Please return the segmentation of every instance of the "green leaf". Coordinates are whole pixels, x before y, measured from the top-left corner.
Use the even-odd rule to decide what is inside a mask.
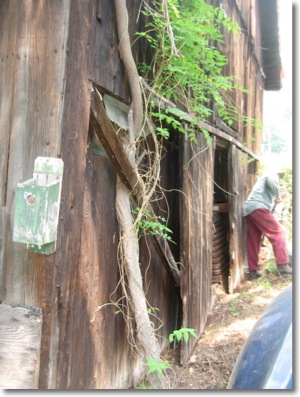
[[[160,135],[167,139],[168,137],[169,139],[169,130],[165,128],[157,127],[156,130],[158,134],[159,135]]]
[[[173,33],[174,41],[171,41],[167,24],[160,2],[153,2],[154,10],[144,6],[144,12],[148,19],[147,32],[143,32],[140,36],[143,40],[148,40],[154,50],[153,63],[151,69],[154,73],[151,85],[160,94],[176,103],[181,103],[185,105],[189,113],[194,115],[200,121],[209,121],[212,112],[211,105],[215,101],[222,119],[230,125],[241,117],[237,112],[234,113],[228,100],[228,92],[235,90],[246,92],[244,88],[236,84],[233,76],[222,76],[224,66],[227,64],[227,57],[218,50],[218,45],[214,46],[210,43],[224,43],[223,27],[232,34],[240,31],[237,23],[225,15],[224,10],[206,3],[205,0],[188,0],[184,1],[174,0],[168,0],[167,5]],[[168,140],[171,129],[183,132],[185,131],[179,120],[184,120],[192,124],[191,116],[175,114],[177,110],[167,109],[160,109],[151,116],[161,123],[166,123],[170,129],[160,124],[156,132]],[[195,132],[188,131],[189,139],[193,142],[197,141]],[[180,56],[171,53],[174,42]],[[210,134],[204,134],[207,143],[211,144]],[[148,68],[142,66],[140,70],[150,71],[150,64]],[[172,112],[174,118],[170,117]]]
[[[169,340],[171,344],[174,340],[175,337],[178,342],[183,338],[185,342],[188,342],[190,336],[194,336],[196,339],[197,337],[195,330],[196,329],[190,328],[181,328],[181,329],[173,331],[174,332],[169,335]]]
[[[146,365],[148,368],[148,374],[155,372],[157,372],[158,377],[160,377],[163,375],[163,371],[171,367],[169,364],[162,362],[157,361],[153,358],[151,357],[147,359]]]

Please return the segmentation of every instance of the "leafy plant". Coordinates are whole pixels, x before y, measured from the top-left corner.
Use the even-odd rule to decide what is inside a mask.
[[[199,121],[208,121],[215,108],[220,118],[229,125],[239,118],[247,123],[256,121],[239,114],[235,104],[231,103],[228,93],[234,90],[247,91],[237,82],[235,77],[222,75],[223,68],[227,63],[227,57],[218,50],[218,43],[225,43],[222,28],[235,34],[239,32],[239,25],[226,15],[223,9],[211,6],[203,0],[188,0],[184,1],[174,0],[169,0],[163,3],[155,1],[153,9],[145,4],[144,13],[148,17],[147,31],[137,34],[147,40],[153,51],[153,62],[149,65],[142,63],[138,70],[152,83],[152,87],[158,94],[175,103],[183,105],[190,116],[187,133],[191,141],[196,141],[195,131],[198,127]],[[165,107],[153,108],[153,103],[149,102],[149,114],[158,122],[157,133],[165,138],[169,136],[169,126],[178,131],[185,132],[180,119],[177,115],[170,115],[170,110]],[[201,131],[210,143],[210,134],[205,130]]]
[[[162,361],[158,361],[151,357],[149,357],[145,365],[148,367],[147,373],[149,374],[155,372],[156,372],[158,377],[160,378],[163,376],[163,372],[166,370],[171,368],[171,365]],[[181,328],[181,329],[173,331],[170,335],[169,333],[169,340],[171,344],[175,340],[179,341],[183,338],[187,343],[191,335],[197,338],[196,332],[195,334],[195,329],[191,328]],[[141,383],[138,388],[139,389],[154,389],[153,385],[147,386],[144,384],[146,383]]]
[[[149,307],[148,309],[148,313],[152,313],[156,314],[159,310],[159,308],[155,307]]]
[[[171,344],[175,338],[178,342],[183,338],[185,342],[188,342],[190,336],[195,336],[193,337],[197,338],[197,336],[195,332],[195,329],[191,328],[181,328],[181,329],[173,331],[169,336],[169,340]]]
[[[151,385],[147,386],[144,382],[140,384],[137,388],[142,390],[151,389],[155,389],[154,386]]]
[[[148,367],[148,374],[152,373],[153,372],[157,372],[157,376],[160,378],[162,377],[163,373],[163,371],[171,367],[170,364],[164,362],[158,361],[150,357],[147,361],[145,365]]]
[[[165,139],[169,138],[169,130],[167,127],[163,127],[163,124],[166,124],[176,130],[184,133],[185,131],[183,127],[182,128],[182,123],[167,109],[165,109],[163,113],[163,111],[157,112],[151,112],[149,113],[152,118],[156,120],[160,123],[160,126],[156,127],[157,134],[162,135]]]
[[[173,231],[167,227],[165,223],[166,223],[166,219],[160,216],[155,216],[155,217],[151,214],[149,210],[143,210],[142,218],[138,220],[136,224],[139,231],[140,231],[141,235],[145,235],[149,234],[154,235],[159,235],[163,237],[167,240],[175,244],[170,235],[169,235]],[[133,210],[133,214],[139,214],[140,208],[138,207]]]

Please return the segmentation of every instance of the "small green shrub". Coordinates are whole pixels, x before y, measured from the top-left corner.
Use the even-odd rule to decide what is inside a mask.
[[[180,329],[175,331],[169,335],[169,340],[171,344],[174,340],[175,338],[178,342],[179,341],[183,338],[185,342],[188,342],[190,336],[195,336],[193,337],[197,338],[197,336],[195,332],[195,329],[189,328],[182,328]]]
[[[158,377],[161,378],[163,374],[163,370],[164,371],[172,366],[171,365],[167,363],[155,360],[154,358],[150,357],[147,361],[145,365],[149,368],[148,369],[147,373],[149,374],[153,372],[156,372]]]
[[[144,210],[141,219],[137,221],[136,225],[141,236],[149,235],[159,235],[171,242],[175,244],[170,235],[173,231],[166,226],[166,219],[160,216],[155,217],[151,214],[149,210]],[[139,206],[132,211],[136,216],[140,210]]]
[[[157,373],[158,378],[162,378],[164,371],[171,368],[171,365],[167,363],[162,361],[158,361],[151,357],[150,356],[145,364],[148,367],[147,374],[153,373]],[[183,338],[185,342],[189,342],[188,341],[191,335],[197,338],[197,336],[195,332],[195,329],[191,328],[183,328],[174,331],[169,335],[169,339],[170,343],[174,342],[175,340],[179,341]],[[151,385],[148,386],[144,384],[146,383],[141,383],[138,387],[138,389],[153,389],[155,388]]]

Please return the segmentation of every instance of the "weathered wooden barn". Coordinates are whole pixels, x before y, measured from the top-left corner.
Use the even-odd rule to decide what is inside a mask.
[[[1,142],[0,177],[0,307],[8,313],[8,320],[0,323],[0,356],[5,358],[0,364],[2,388],[79,389],[107,389],[130,388],[139,378],[141,364],[131,353],[124,319],[111,304],[98,311],[99,306],[118,301],[122,293],[118,287],[119,273],[117,262],[118,228],[115,206],[116,175],[134,189],[134,179],[118,142],[110,132],[107,115],[95,112],[94,88],[125,106],[130,103],[130,95],[127,78],[119,55],[114,0],[0,0],[0,136]],[[156,211],[169,210],[168,226],[174,231],[172,237],[176,244],[169,244],[153,239],[141,240],[142,270],[149,303],[158,309],[163,326],[158,331],[162,350],[166,347],[168,334],[179,327],[193,327],[199,336],[203,332],[211,307],[213,283],[221,283],[229,293],[235,290],[244,277],[245,257],[245,237],[241,208],[253,181],[261,147],[261,132],[237,122],[230,127],[215,117],[206,127],[213,139],[213,144],[195,156],[195,147],[182,134],[177,142],[165,140],[166,153],[161,164],[161,184],[166,194]],[[228,58],[225,74],[238,76],[251,95],[239,93],[233,99],[239,109],[249,116],[262,120],[263,90],[280,90],[280,67],[277,6],[277,0],[212,0],[211,4],[223,8],[242,28],[240,35],[225,34],[225,42],[220,49]],[[30,250],[27,244],[13,241],[15,206],[17,185],[33,178],[35,161],[39,156],[63,160],[63,169],[56,246],[52,254]],[[5,334],[15,335],[12,345],[22,347],[18,334],[12,331],[20,319],[9,310],[21,308],[40,320],[36,337],[40,342],[37,347],[23,346],[25,350],[37,351],[34,359],[25,354],[9,374],[10,360],[17,350],[5,357]],[[130,34],[133,41],[135,31],[144,31],[144,22],[140,10],[144,2],[140,0],[127,0]],[[181,363],[187,359],[196,341],[181,345]],[[136,40],[133,50],[136,61],[144,58],[146,49]],[[179,279],[170,270],[169,263],[178,263]],[[199,133],[197,150],[207,143]],[[34,361],[33,369],[28,369],[25,362],[30,359]],[[94,135],[101,138],[102,145],[98,146]]]

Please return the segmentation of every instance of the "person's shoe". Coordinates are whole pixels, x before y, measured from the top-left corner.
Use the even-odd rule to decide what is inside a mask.
[[[263,274],[263,272],[258,270],[251,270],[250,272],[249,270],[248,277],[251,279],[255,279],[261,277]]]
[[[292,268],[289,264],[285,264],[281,265],[277,265],[276,267],[279,274],[291,274],[293,273]]]

